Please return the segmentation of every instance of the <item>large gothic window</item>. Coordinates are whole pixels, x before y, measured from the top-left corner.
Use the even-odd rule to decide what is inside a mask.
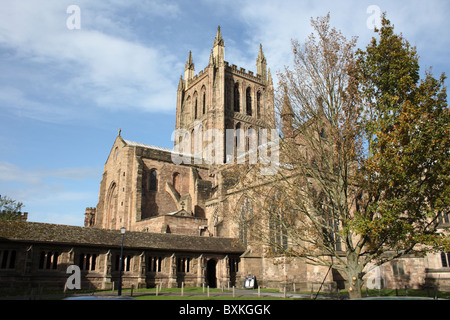
[[[254,210],[253,206],[248,198],[245,198],[240,209],[239,216],[239,238],[245,246],[247,246],[248,238],[248,231],[250,220],[252,219],[253,215],[253,210]]]
[[[270,241],[270,245],[275,252],[281,253],[287,250],[288,244],[287,229],[286,227],[289,223],[287,213],[288,209],[288,205],[287,200],[283,197],[279,191],[276,191],[274,196],[270,199],[269,212],[269,225]]]
[[[236,83],[234,87],[234,111],[236,112],[240,112],[240,104],[239,87],[239,83]]]
[[[251,116],[252,114],[252,106],[251,93],[251,89],[249,86],[246,90],[246,111],[247,115]]]

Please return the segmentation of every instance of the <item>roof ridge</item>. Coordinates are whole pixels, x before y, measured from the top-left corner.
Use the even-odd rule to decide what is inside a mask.
[[[128,145],[132,146],[136,146],[153,149],[165,151],[169,152],[173,152],[175,150],[171,149],[165,148],[152,145],[142,143],[124,139],[125,143]]]

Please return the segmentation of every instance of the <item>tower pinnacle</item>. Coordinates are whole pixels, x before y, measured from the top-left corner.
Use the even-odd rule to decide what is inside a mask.
[[[194,76],[195,70],[195,69],[192,57],[192,53],[190,50],[189,53],[188,59],[185,66],[185,76],[186,86],[184,87],[187,87],[187,85],[190,79]]]
[[[262,45],[263,44],[260,44],[258,56],[256,60],[257,70],[257,74],[261,75],[262,79],[264,83],[267,82],[267,64],[266,59],[263,52]]]
[[[218,26],[216,36],[214,42],[214,46],[221,45],[219,46],[224,46],[224,41],[222,37],[221,32],[220,26]]]
[[[214,63],[218,66],[222,63],[224,62],[224,50],[225,46],[224,45],[224,41],[221,33],[220,26],[218,26],[216,36],[214,41],[213,52]]]

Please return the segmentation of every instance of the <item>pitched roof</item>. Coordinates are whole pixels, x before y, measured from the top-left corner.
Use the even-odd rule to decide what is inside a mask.
[[[42,223],[17,221],[0,220],[0,242],[7,241],[17,241],[31,243],[45,243],[111,247],[120,247],[122,238],[119,230],[108,230],[95,228]],[[242,244],[237,239],[229,238],[187,236],[183,235],[141,232],[134,232],[126,231],[124,238],[124,246],[133,249],[148,249],[189,252],[222,253],[242,254],[245,250]]]

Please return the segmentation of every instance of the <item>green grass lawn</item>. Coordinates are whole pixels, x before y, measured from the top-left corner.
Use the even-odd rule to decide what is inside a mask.
[[[133,294],[130,289],[125,287],[122,291],[122,296],[128,296],[132,295],[139,300],[271,300],[284,299],[282,296],[278,297],[257,297],[257,289],[251,290],[245,290],[249,292],[248,296],[242,297],[242,291],[236,293],[236,297],[232,297],[232,290],[223,290],[219,288],[209,288],[210,296],[207,296],[207,288],[197,287],[185,287],[183,290],[183,295],[181,295],[181,288],[163,288],[158,291],[158,295],[156,295],[156,288],[147,288],[133,289]],[[382,289],[381,291],[375,290],[362,290],[362,297],[370,296],[375,297],[379,296],[386,297],[404,296],[415,297],[426,297],[433,298],[435,294],[434,290],[422,290],[408,289],[407,293],[404,289]],[[117,290],[113,291],[109,290],[74,290],[66,293],[69,295],[75,294],[80,295],[99,295],[103,294],[110,295],[117,295]],[[438,291],[438,299],[450,299],[450,292],[442,291]],[[311,297],[315,297],[317,292],[306,291],[300,292],[295,292],[305,294],[305,299],[310,301]],[[47,291],[42,292],[43,297],[47,295],[54,295],[61,294],[62,297],[66,295],[59,291]],[[268,292],[281,293],[278,289],[261,288],[261,294]],[[335,296],[336,300],[338,297],[338,293],[320,292],[317,299],[324,295],[329,296]],[[339,295],[340,299],[348,297],[348,292],[345,290],[340,290]],[[24,294],[18,292],[15,294],[4,292],[0,295],[19,296]],[[219,293],[224,293],[223,297]],[[289,295],[294,292],[288,292]],[[292,300],[294,298],[286,298]]]
[[[200,287],[185,287],[183,290],[184,296],[181,295],[181,288],[162,288],[157,297],[155,294],[157,289],[154,288],[133,290],[133,295],[140,300],[270,300],[285,299],[282,297],[259,297],[256,295],[250,295],[246,297],[239,296],[235,297],[231,297],[232,290],[224,290],[216,288],[209,289],[210,294],[217,293],[229,293],[225,296],[216,296],[210,295],[208,298],[206,287],[204,290]],[[362,295],[363,297],[370,296],[381,296],[385,297],[390,296],[403,296],[418,297],[434,297],[434,291],[409,289],[406,293],[404,289],[382,289],[381,291],[377,290],[363,290]],[[438,298],[445,299],[450,299],[450,292],[440,291],[438,293]],[[273,292],[280,293],[280,291],[276,289],[271,289],[261,288],[261,293],[268,292]],[[348,297],[348,292],[345,290],[340,290],[339,295],[341,297]],[[337,297],[337,293],[320,292],[319,295],[319,300],[321,295],[333,295]],[[124,289],[122,294],[127,295],[131,293],[129,289]],[[312,295],[310,291],[306,292],[295,292],[305,294],[309,296]],[[313,296],[314,298],[317,292],[313,292]],[[256,293],[258,289],[254,289],[253,292]]]

